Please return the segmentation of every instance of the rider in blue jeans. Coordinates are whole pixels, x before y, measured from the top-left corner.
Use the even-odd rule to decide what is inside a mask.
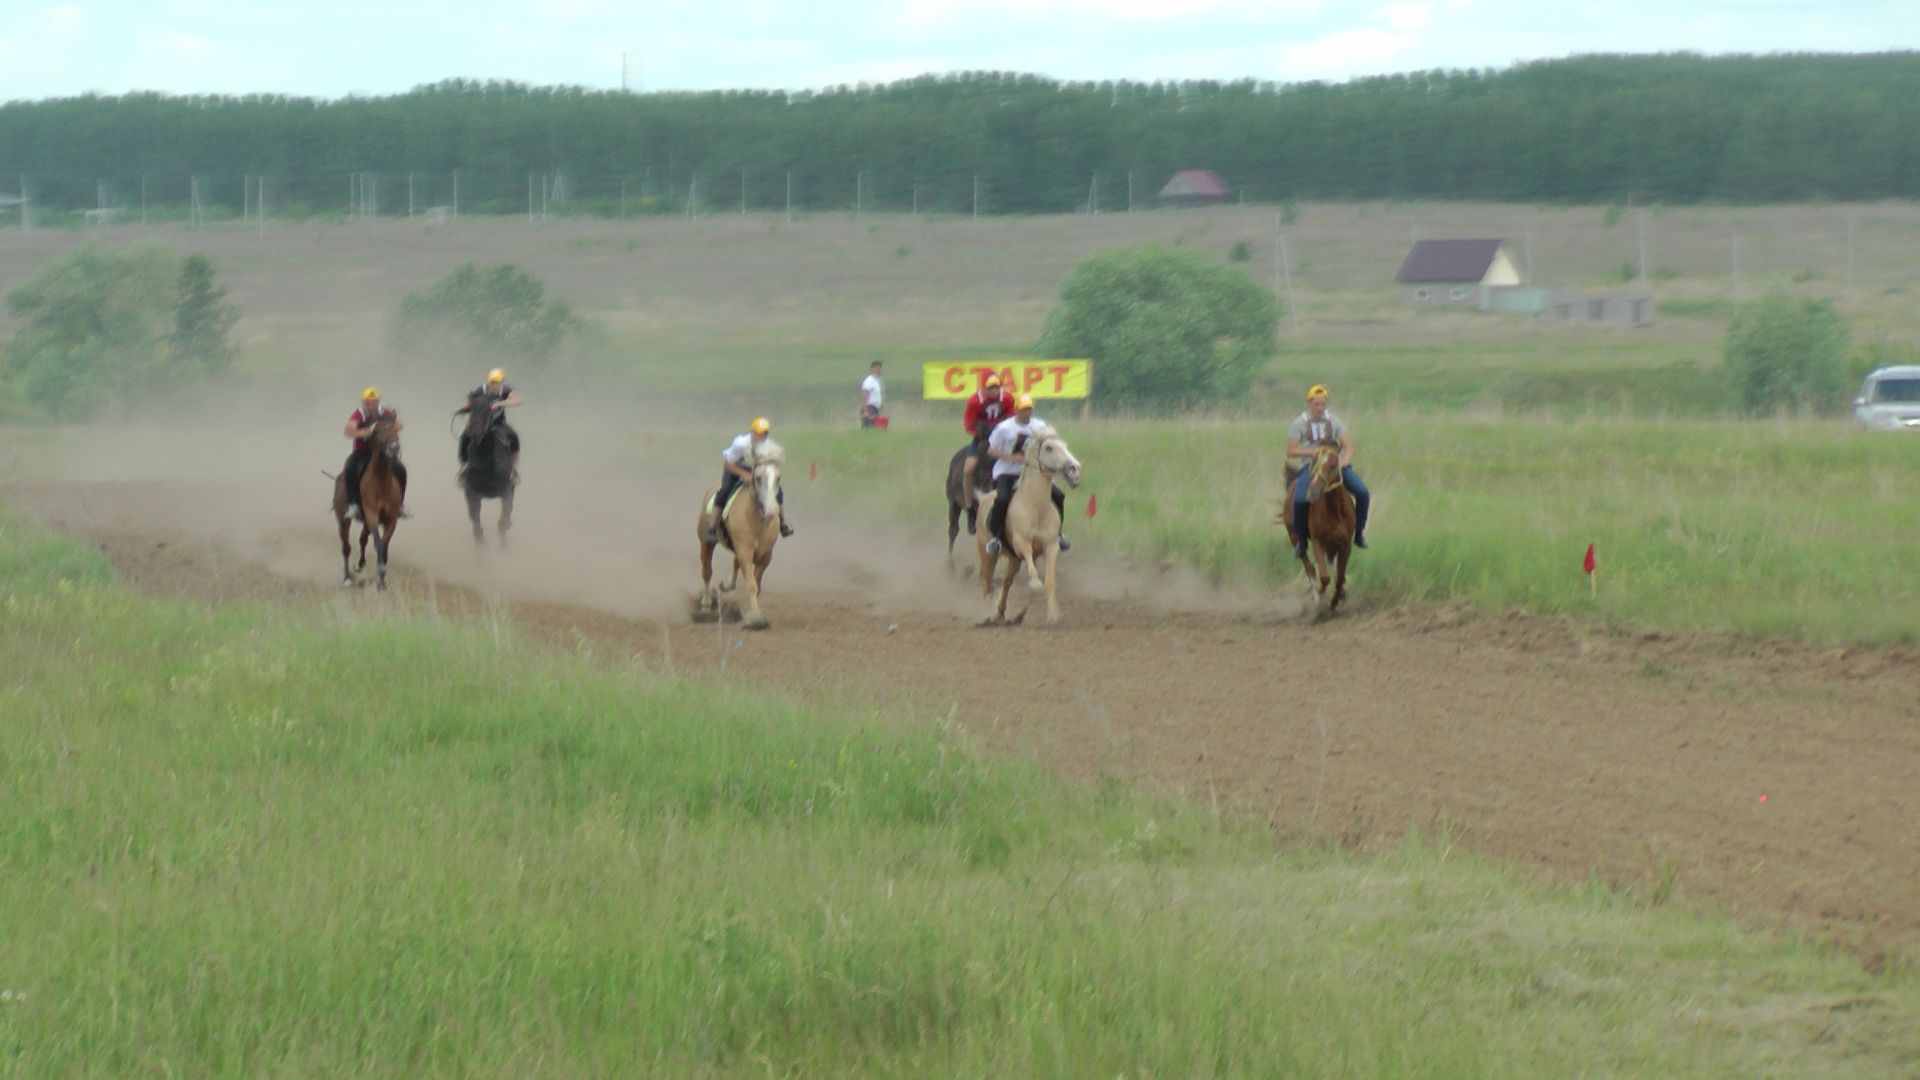
[[[1308,535],[1308,493],[1311,476],[1311,462],[1318,448],[1325,445],[1339,445],[1343,483],[1355,500],[1355,547],[1367,548],[1365,535],[1370,503],[1370,493],[1351,464],[1354,454],[1353,441],[1343,422],[1328,410],[1330,395],[1326,386],[1316,384],[1307,393],[1307,409],[1294,420],[1289,429],[1285,454],[1301,468],[1293,486],[1291,511],[1296,539],[1295,556],[1305,559]]]

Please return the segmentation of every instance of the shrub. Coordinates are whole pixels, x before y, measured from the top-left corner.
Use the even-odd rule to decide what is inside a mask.
[[[1245,240],[1240,240],[1233,245],[1229,252],[1229,261],[1236,263],[1248,263],[1251,259],[1251,247],[1249,242]]]
[[[1093,358],[1097,363],[1096,383],[1102,403],[1158,407],[1183,406],[1226,399],[1247,391],[1257,371],[1273,353],[1280,307],[1270,293],[1242,271],[1221,266],[1196,253],[1152,246],[1099,253],[1081,262],[1062,284],[1061,303],[1049,316],[1037,349],[1044,356]]]
[[[1748,413],[1763,414],[1785,409],[1832,410],[1844,401],[1848,332],[1828,301],[1800,300],[1778,293],[1737,308],[1726,336],[1724,356],[1725,367]]]
[[[566,341],[583,333],[587,324],[563,301],[547,298],[541,279],[509,263],[483,269],[467,262],[425,289],[411,293],[402,301],[392,335],[402,347],[418,348],[445,334],[455,337],[471,349],[496,359],[542,363],[550,360]]]
[[[106,403],[165,393],[216,374],[230,366],[233,352],[226,335],[237,318],[205,259],[197,257],[182,262],[160,248],[138,247],[115,251],[89,244],[51,263],[32,280],[8,295],[8,311],[24,321],[8,348],[4,372],[8,385],[22,400],[46,416],[66,420],[86,418]]]

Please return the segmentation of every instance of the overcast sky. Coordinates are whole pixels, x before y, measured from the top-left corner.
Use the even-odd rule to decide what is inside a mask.
[[[214,0],[0,0],[0,100],[139,90],[234,93],[268,92],[327,97],[389,93],[455,76],[619,88],[625,52],[633,89],[805,88],[963,70],[1011,70],[1061,78],[1329,80],[1440,67],[1502,67],[1518,61],[1594,52],[1875,51],[1920,48],[1920,0],[1573,0],[1565,6],[1531,0],[1420,0],[1351,4],[1320,0],[821,0],[810,2],[637,3],[632,0],[338,0],[326,3]]]

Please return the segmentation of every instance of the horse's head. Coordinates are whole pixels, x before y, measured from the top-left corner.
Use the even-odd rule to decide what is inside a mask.
[[[1340,460],[1341,450],[1336,444],[1318,447],[1311,465],[1308,492],[1309,501],[1317,501],[1325,492],[1339,489],[1343,484]]]
[[[368,441],[373,453],[393,457],[398,454],[397,421],[395,415],[383,413],[374,421]]]
[[[469,403],[464,410],[467,416],[464,434],[471,440],[476,440],[487,434],[495,420],[495,411],[492,407],[492,403],[484,389],[477,389],[469,394]]]
[[[1026,452],[1027,460],[1049,476],[1057,475],[1064,476],[1070,487],[1077,487],[1082,479],[1082,466],[1071,452],[1064,439],[1055,433],[1048,431],[1040,434]]]
[[[758,503],[761,515],[769,519],[777,512],[780,475],[785,463],[784,449],[770,437],[751,447],[750,466],[752,471],[754,495]]]

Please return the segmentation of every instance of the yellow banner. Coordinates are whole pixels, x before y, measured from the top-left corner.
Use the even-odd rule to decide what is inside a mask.
[[[999,375],[1003,387],[1016,393],[1027,393],[1038,399],[1082,399],[1090,397],[1093,361],[1087,359],[1055,359],[1051,360],[974,360],[928,361],[923,364],[923,400],[961,400],[969,397],[983,386],[988,375]]]

